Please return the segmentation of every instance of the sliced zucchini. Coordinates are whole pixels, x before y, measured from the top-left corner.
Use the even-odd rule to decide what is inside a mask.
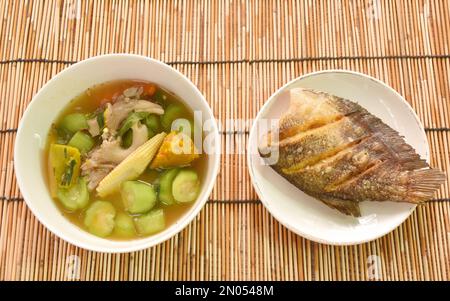
[[[85,211],[84,223],[90,233],[100,237],[105,237],[109,235],[113,232],[114,226],[114,222],[116,211],[114,207],[110,202],[104,201],[96,201]]]
[[[188,169],[183,169],[178,173],[173,181],[172,188],[172,193],[175,201],[182,203],[192,202],[196,200],[200,191],[200,181],[196,172],[192,170]]]
[[[171,169],[164,171],[159,180],[159,200],[166,205],[171,205],[175,203],[175,200],[172,193],[172,185],[175,178],[179,171],[178,167],[173,169]]]
[[[150,133],[150,131],[155,134],[156,134],[162,131],[161,127],[160,118],[158,115],[154,114],[150,114],[145,118],[144,122],[146,125],[149,131]]]
[[[115,220],[114,233],[122,237],[128,237],[132,236],[136,234],[136,232],[134,224],[132,217],[125,213],[120,212],[116,215]]]
[[[70,140],[68,144],[70,146],[77,148],[80,152],[81,154],[85,154],[91,150],[95,143],[94,139],[88,134],[82,131],[77,131]]]
[[[69,188],[58,188],[57,192],[57,196],[58,200],[62,203],[65,208],[71,211],[73,211],[84,208],[88,204],[89,200],[89,192],[87,186],[86,180],[83,178],[79,178],[76,184]]]
[[[87,119],[85,115],[81,113],[71,113],[73,114],[66,115],[62,120],[60,124],[60,128],[72,134],[76,133],[77,131],[84,130],[88,129],[88,126]]]
[[[153,186],[144,182],[138,181],[127,181],[122,184],[121,189],[121,195],[123,204],[126,211],[132,214],[141,214],[147,212],[155,206],[157,200],[157,196]]]
[[[184,107],[178,104],[171,104],[167,106],[168,107],[164,110],[164,114],[161,117],[161,124],[163,128],[166,132],[170,132],[171,130],[172,123],[177,119],[182,118],[185,113],[185,111]]]
[[[163,209],[157,209],[150,212],[144,215],[135,218],[135,225],[138,233],[142,235],[146,235],[153,234],[157,232],[162,231],[165,227],[165,217]]]

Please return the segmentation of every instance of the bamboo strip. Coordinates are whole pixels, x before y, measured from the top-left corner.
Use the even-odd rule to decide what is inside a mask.
[[[271,1],[245,0],[234,1],[182,0],[172,2],[139,0],[117,1],[0,1],[0,197],[0,279],[68,280],[70,255],[78,256],[81,280],[310,280],[358,280],[369,279],[367,258],[371,255],[379,256],[381,280],[427,279],[448,280],[450,271],[449,218],[450,202],[435,202],[418,208],[406,222],[392,233],[371,243],[352,247],[335,247],[320,245],[297,236],[280,225],[258,202],[247,172],[245,150],[248,140],[249,122],[272,93],[289,80],[312,71],[340,68],[363,72],[385,81],[406,98],[426,127],[431,150],[431,164],[449,172],[450,136],[449,79],[450,59],[448,43],[449,3],[442,1],[300,1]],[[243,119],[236,124],[222,125],[223,150],[221,171],[209,202],[194,221],[181,233],[164,244],[137,253],[116,255],[93,253],[73,246],[55,237],[38,222],[21,200],[13,169],[13,145],[19,120],[32,97],[46,81],[73,62],[92,56],[112,52],[126,52],[147,55],[170,63],[193,81],[208,100],[218,120]],[[450,178],[435,197],[447,200],[450,195]]]

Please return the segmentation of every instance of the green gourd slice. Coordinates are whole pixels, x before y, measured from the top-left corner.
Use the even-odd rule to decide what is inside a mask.
[[[114,222],[116,211],[114,207],[110,202],[104,201],[96,201],[85,211],[84,223],[88,231],[93,234],[100,237],[104,237],[109,236],[113,232],[114,226]]]
[[[155,205],[157,200],[157,196],[153,186],[144,182],[138,181],[127,181],[122,184],[121,189],[122,202],[126,211],[132,214],[141,214],[147,212],[152,209]]]
[[[133,236],[137,233],[136,232],[134,224],[132,217],[125,213],[121,212],[116,215],[115,220],[114,233],[122,237],[129,237]]]
[[[147,235],[156,233],[163,230],[165,227],[165,217],[163,209],[156,209],[158,210],[153,210],[146,214],[135,218],[135,224],[137,231],[140,235]]]
[[[58,200],[62,203],[65,208],[71,211],[73,211],[84,208],[88,204],[89,200],[89,192],[87,186],[86,180],[83,178],[79,178],[76,184],[69,188],[58,188],[57,192],[57,196]]]
[[[170,132],[171,130],[172,123],[177,119],[182,118],[185,112],[185,110],[181,105],[175,104],[169,104],[165,110],[163,115],[161,115],[161,124],[165,131]]]
[[[94,139],[88,134],[83,132],[84,131],[77,131],[70,140],[68,144],[70,146],[77,148],[80,152],[81,154],[85,154],[91,150],[95,143]]]
[[[159,199],[163,204],[167,205],[171,205],[175,203],[175,200],[172,193],[172,185],[175,178],[179,171],[178,167],[173,169],[171,169],[164,171],[160,178],[159,183],[160,183],[159,190]]]
[[[65,116],[62,120],[60,124],[60,128],[72,134],[76,133],[77,131],[84,130],[88,129],[88,126],[87,119],[85,115],[81,113],[72,113],[74,114],[69,114]]]
[[[150,130],[155,134],[160,132],[161,130],[160,118],[158,115],[154,114],[151,114],[147,116],[145,120],[145,123],[149,130]]]
[[[192,202],[196,200],[200,191],[200,182],[199,178],[197,174],[194,170],[188,169],[183,169],[177,174],[173,182],[172,187],[172,193],[175,200],[180,203],[185,203]]]

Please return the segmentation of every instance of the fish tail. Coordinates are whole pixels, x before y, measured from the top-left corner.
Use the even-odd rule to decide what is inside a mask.
[[[415,203],[419,204],[428,201],[432,199],[434,194],[440,187],[445,181],[446,177],[445,173],[441,172],[440,170],[434,169],[424,169],[420,170],[417,170],[410,172],[410,176],[407,194],[409,199]]]

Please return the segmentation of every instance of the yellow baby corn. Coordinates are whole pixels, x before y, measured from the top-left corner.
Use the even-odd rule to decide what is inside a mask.
[[[103,197],[117,190],[124,181],[136,179],[146,168],[153,158],[158,150],[166,134],[163,132],[155,136],[141,146],[132,153],[109,173],[99,184],[96,190],[99,196]]]

